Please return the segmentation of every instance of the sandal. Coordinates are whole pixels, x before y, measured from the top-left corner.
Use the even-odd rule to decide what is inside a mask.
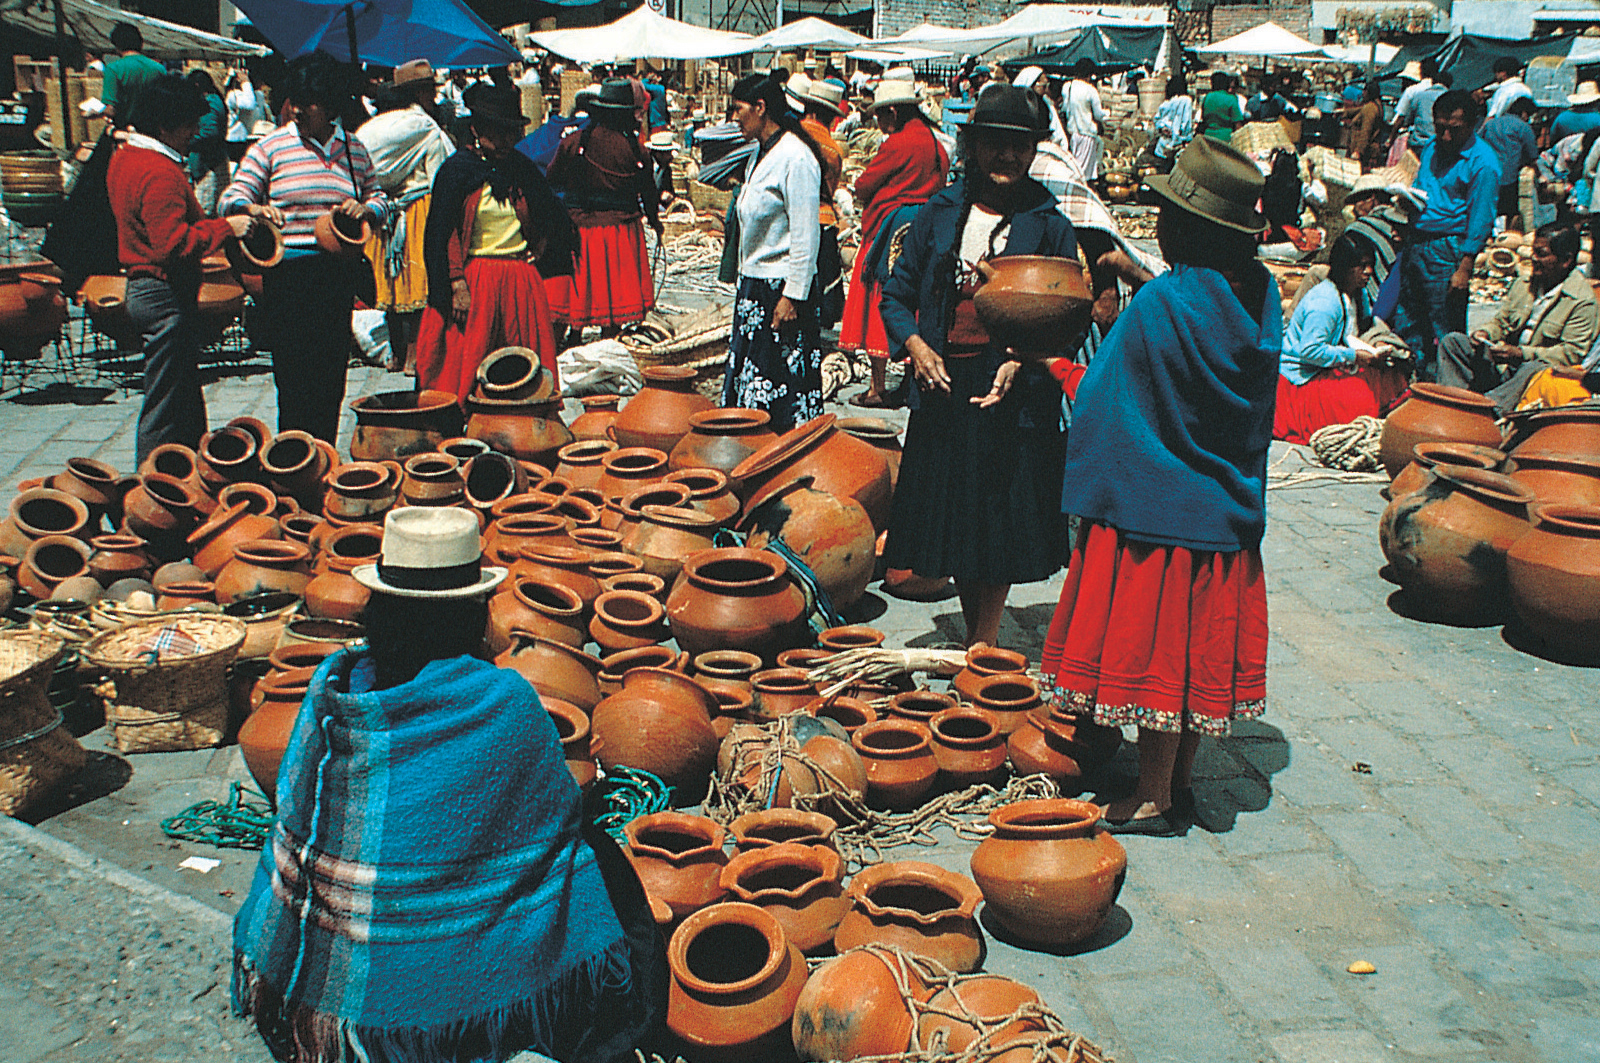
[[[885,409],[892,408],[888,399],[880,393],[869,389],[851,397],[849,401],[851,405],[859,408],[878,409]]]
[[[1181,825],[1176,823],[1169,817],[1173,810],[1169,808],[1167,812],[1144,817],[1135,817],[1120,821],[1101,820],[1101,824],[1108,833],[1115,835],[1138,835],[1154,837],[1178,837],[1182,833]]]

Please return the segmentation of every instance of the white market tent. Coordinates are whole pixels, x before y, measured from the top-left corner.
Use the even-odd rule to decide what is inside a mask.
[[[1323,57],[1324,49],[1272,22],[1266,22],[1251,29],[1206,46],[1194,49],[1197,53],[1205,55],[1242,55],[1268,57]]]
[[[846,53],[849,57],[860,60],[864,60],[886,66],[912,63],[949,57],[952,53],[947,50],[935,50],[906,46],[881,48],[871,47],[853,50]]]
[[[1372,45],[1361,44],[1359,45],[1329,45],[1321,49],[1322,54],[1335,61],[1352,64],[1367,64],[1373,57]],[[1386,66],[1400,50],[1397,46],[1380,42],[1376,47],[1376,55],[1375,62],[1380,66]]]
[[[226,60],[266,54],[270,50],[258,45],[230,39],[157,18],[111,7],[91,0],[60,0],[65,30],[91,54],[111,53],[110,30],[119,22],[125,21],[137,26],[144,40],[144,52],[156,60]],[[51,0],[3,0],[0,4],[0,20],[42,37],[53,38],[55,34],[55,3]]]
[[[815,17],[807,17],[788,24],[755,39],[753,46],[756,51],[779,51],[812,48],[839,50],[868,47],[873,43],[870,39],[845,28]]]
[[[1043,45],[1072,38],[1087,26],[1161,26],[1167,24],[1166,8],[1157,6],[1108,6],[1042,3],[1027,5],[1020,11],[999,23],[962,30],[925,23],[896,37],[876,41],[875,48],[892,48],[904,45],[921,48],[980,53],[1020,41]]]
[[[609,24],[595,27],[537,32],[530,36],[534,44],[564,58],[581,63],[612,63],[623,60],[649,58],[682,60],[712,58],[746,54],[757,50],[756,38],[746,34],[722,31],[694,26],[656,13],[645,5]]]

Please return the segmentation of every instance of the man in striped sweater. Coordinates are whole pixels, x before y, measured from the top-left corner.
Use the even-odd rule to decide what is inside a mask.
[[[300,429],[334,443],[344,394],[353,299],[364,263],[357,243],[352,252],[321,247],[314,227],[319,217],[328,213],[379,224],[388,216],[389,203],[377,184],[366,148],[335,117],[350,97],[346,69],[326,55],[314,53],[291,62],[284,85],[292,121],[257,143],[240,163],[218,206],[224,215],[246,214],[268,220],[283,229],[286,248],[283,263],[265,273],[257,313],[261,328],[258,341],[272,352],[278,399],[278,430]]]

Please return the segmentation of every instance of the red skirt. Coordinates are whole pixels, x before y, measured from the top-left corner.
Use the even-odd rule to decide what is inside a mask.
[[[1319,371],[1305,385],[1294,385],[1281,375],[1278,380],[1274,432],[1274,438],[1298,444],[1307,444],[1312,433],[1326,426],[1347,424],[1362,416],[1381,417],[1393,406],[1408,385],[1406,375],[1402,369],[1367,366],[1352,370],[1331,367]]]
[[[871,357],[887,359],[889,355],[889,342],[879,309],[882,285],[876,282],[867,283],[862,277],[871,241],[864,241],[854,261],[840,325],[839,349],[847,351],[863,351]]]
[[[464,328],[451,323],[436,307],[428,306],[418,325],[416,360],[418,388],[448,391],[463,400],[473,388],[477,366],[488,352],[507,346],[521,346],[536,351],[544,368],[555,375],[557,351],[543,277],[532,263],[522,259],[477,257],[468,260],[465,276],[472,301]]]
[[[1043,672],[1051,682],[1050,701],[1107,725],[1133,724],[1152,730],[1226,736],[1233,720],[1260,716],[1264,710],[1268,635],[1266,592],[1259,551],[1215,552],[1126,541],[1117,530],[1101,524],[1085,524],[1074,547],[1061,597],[1049,628],[1043,654]]]
[[[621,224],[577,227],[580,246],[573,277],[551,277],[545,284],[551,310],[556,320],[580,328],[588,325],[619,326],[639,321],[655,306],[653,277],[645,245],[643,221],[637,220]]]

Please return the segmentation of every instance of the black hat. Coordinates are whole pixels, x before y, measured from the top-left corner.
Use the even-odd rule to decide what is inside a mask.
[[[470,120],[475,123],[490,123],[522,129],[528,124],[528,119],[522,114],[520,94],[510,86],[500,86],[479,82],[469,87],[464,94],[464,101],[468,107]]]
[[[583,106],[588,109],[617,110],[633,111],[635,104],[634,93],[629,80],[621,78],[612,78],[604,81],[598,94],[587,98]]]
[[[1028,91],[1014,86],[996,82],[981,93],[966,124],[968,128],[978,128],[1027,133],[1040,137],[1048,134],[1049,127],[1045,117],[1034,103]]]

